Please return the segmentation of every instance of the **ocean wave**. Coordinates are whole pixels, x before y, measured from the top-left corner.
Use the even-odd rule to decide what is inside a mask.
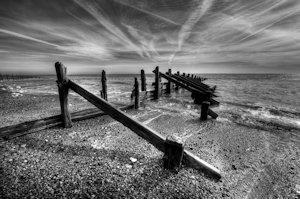
[[[294,117],[300,117],[300,112],[295,111],[288,107],[282,107],[267,105],[260,103],[245,103],[231,102],[225,101],[227,102],[222,102],[224,108],[229,106],[226,105],[231,105],[238,108],[244,108],[247,110],[259,110],[263,112],[267,112],[273,115],[281,116]],[[229,107],[229,109],[232,109],[232,107]]]
[[[224,121],[226,122],[230,121],[237,124],[254,128],[268,130],[289,130],[287,131],[296,130],[300,130],[300,119],[298,118],[287,116],[281,116],[272,114],[272,113],[265,109],[259,109],[255,110],[247,109],[248,110],[238,111],[228,111],[225,113],[227,117],[225,117]],[[218,120],[221,121],[223,120]]]

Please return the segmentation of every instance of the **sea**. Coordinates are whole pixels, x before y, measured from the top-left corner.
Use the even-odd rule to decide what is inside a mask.
[[[247,127],[271,131],[280,129],[285,131],[300,131],[300,74],[204,74],[196,74],[207,79],[203,83],[208,85],[217,87],[215,100],[219,101],[221,105],[210,108],[220,115],[216,120],[221,123],[232,123],[238,125],[242,125]],[[17,98],[27,94],[40,95],[57,95],[56,76],[45,76],[40,79],[8,81],[4,81],[0,82],[0,89],[9,91],[13,97]],[[112,75],[107,75],[108,101],[126,104],[133,103],[130,97],[133,89],[135,76],[140,80],[140,75],[136,74]],[[177,91],[173,91],[172,94],[162,94],[162,102],[167,107],[171,107],[174,103],[182,105],[176,107],[177,111],[184,112],[189,112],[193,111],[198,114],[201,106],[194,105],[190,92],[183,89]],[[96,95],[100,95],[101,85],[101,77],[97,76],[70,76],[68,77]],[[153,90],[154,75],[146,74],[147,90]],[[70,95],[78,96],[75,92],[70,92]],[[154,102],[148,100],[145,106]],[[150,98],[151,96],[149,91],[146,97]]]

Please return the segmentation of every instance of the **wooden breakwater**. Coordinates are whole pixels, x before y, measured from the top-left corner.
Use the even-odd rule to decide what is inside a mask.
[[[40,76],[28,75],[19,75],[5,74],[1,74],[0,72],[0,81],[13,81],[18,80],[33,79],[38,79],[42,78]]]
[[[102,87],[101,97],[95,95],[83,88],[73,81],[68,78],[67,74],[67,70],[62,63],[57,62],[55,65],[61,110],[61,115],[39,120],[28,122],[13,126],[0,128],[0,136],[7,138],[10,136],[32,128],[43,127],[51,124],[60,122],[64,128],[71,128],[74,121],[74,117],[77,117],[77,120],[98,116],[101,114],[106,114],[118,121],[161,151],[164,152],[164,166],[170,169],[179,170],[182,164],[204,171],[219,179],[221,175],[219,170],[201,159],[185,149],[184,148],[183,144],[176,140],[171,136],[166,138],[133,118],[117,107],[107,101],[107,89]],[[171,93],[172,87],[172,83],[178,84],[177,86],[188,90],[197,94],[197,96],[203,99],[202,103],[209,103],[212,99],[212,93],[208,96],[207,92],[202,91],[197,88],[193,87],[188,83],[176,79],[169,70],[167,75],[160,73],[158,67],[155,69],[155,81],[154,98],[158,99],[162,93],[160,85],[161,78],[166,78],[168,81],[166,90]],[[96,110],[90,110],[91,112],[85,112],[85,110],[79,113],[69,113],[68,94],[70,89],[83,97],[102,111],[103,112],[92,112]],[[140,94],[139,83],[135,77],[135,86],[134,90],[135,96],[134,108],[139,109],[139,102]],[[102,74],[102,86],[107,86],[106,85],[106,77],[104,71]],[[209,115],[209,107],[206,111],[206,116]],[[146,81],[142,87],[146,90]],[[129,108],[130,107],[125,107],[122,109]]]

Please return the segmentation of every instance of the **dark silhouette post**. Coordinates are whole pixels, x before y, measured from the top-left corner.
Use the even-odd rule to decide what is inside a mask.
[[[160,78],[159,69],[158,65],[155,69],[155,86],[154,99],[159,99],[160,91]]]
[[[204,101],[203,103],[202,101],[201,110],[201,114],[200,119],[203,120],[207,120],[207,117],[210,103],[206,101]]]
[[[56,61],[55,66],[57,77],[57,83],[58,87],[59,95],[61,110],[61,114],[63,127],[68,128],[72,127],[72,123],[71,118],[68,107],[69,106],[68,101],[68,94],[69,90],[67,74],[66,68],[61,62],[57,62]]]
[[[171,92],[172,84],[170,80],[168,80],[167,87],[167,93],[170,94]],[[171,77],[172,76],[172,72],[170,68],[168,71],[168,75]]]
[[[165,151],[163,159],[164,163],[164,168],[174,170],[177,174],[181,168],[183,156],[184,150],[183,144],[184,143],[180,142],[173,137],[172,136],[168,136],[165,141],[164,145],[165,147]]]
[[[102,85],[101,97],[107,101],[107,82],[106,73],[103,69],[102,74],[102,79],[101,77]]]
[[[179,86],[180,85],[176,84],[175,90],[179,90]],[[178,71],[177,70],[177,75],[180,76],[180,72]]]
[[[146,79],[144,70],[141,70],[141,91],[146,91]]]
[[[139,83],[136,77],[135,78],[134,92],[135,96],[134,108],[137,109],[138,109],[140,104],[139,99]]]

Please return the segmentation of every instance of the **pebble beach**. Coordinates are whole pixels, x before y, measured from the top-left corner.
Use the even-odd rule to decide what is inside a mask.
[[[51,127],[44,130],[36,130],[25,135],[0,142],[0,194],[2,198],[299,198],[300,194],[300,145],[299,132],[293,129],[288,131],[280,128],[276,131],[270,131],[266,128],[253,128],[241,125],[233,125],[222,118],[215,120],[199,121],[200,109],[198,105],[193,104],[192,100],[181,103],[178,98],[165,95],[159,101],[146,101],[140,110],[127,110],[126,113],[164,136],[172,135],[183,141],[184,147],[221,171],[222,177],[218,182],[200,171],[183,166],[178,174],[163,168],[162,153],[120,123],[107,116],[103,116],[73,123],[72,128],[65,129],[59,126]],[[22,82],[15,82],[1,83],[0,123],[1,127],[50,116],[60,114],[58,94],[39,94],[27,92],[27,88],[22,88]],[[69,101],[70,112],[94,107],[82,98],[70,94]],[[219,115],[226,114],[226,110],[217,107],[213,108]],[[185,97],[191,95],[185,92],[177,94]],[[121,102],[127,104],[129,100]]]

